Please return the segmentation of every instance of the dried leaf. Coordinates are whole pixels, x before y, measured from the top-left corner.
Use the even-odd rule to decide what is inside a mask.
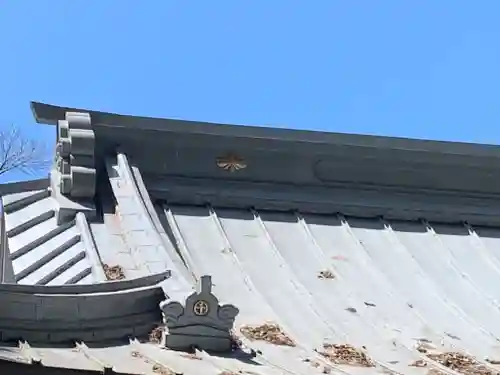
[[[324,270],[319,272],[317,277],[320,279],[335,279],[335,276],[332,271],[328,270]]]
[[[471,375],[497,375],[498,373],[493,371],[489,369],[485,366],[481,364],[474,358],[465,354],[457,352],[445,352],[441,353],[431,353],[427,354],[427,357],[434,361],[435,361],[444,366],[462,374]]]
[[[150,332],[149,336],[149,340],[151,343],[160,344],[162,340],[163,333],[165,330],[166,329],[162,326],[157,326]]]
[[[411,363],[409,366],[414,367],[427,367],[427,362],[421,359],[417,360]]]
[[[120,265],[110,266],[106,264],[103,264],[103,269],[106,276],[107,280],[111,281],[122,280],[126,278],[125,275],[123,268]]]
[[[375,365],[373,361],[361,350],[354,347],[348,344],[324,344],[322,351],[317,352],[331,362],[337,364],[342,364],[355,366],[370,367],[374,367]]]
[[[296,345],[292,339],[284,333],[280,327],[276,324],[268,323],[258,326],[243,326],[240,330],[242,334],[246,337],[251,340],[256,340],[265,341],[277,345],[294,347]]]
[[[171,370],[162,365],[158,364],[154,364],[152,368],[152,371],[157,374],[162,375],[175,375],[175,373]]]

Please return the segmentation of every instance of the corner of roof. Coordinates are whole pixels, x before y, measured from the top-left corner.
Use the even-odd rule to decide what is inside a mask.
[[[46,110],[49,108],[54,109],[58,107],[51,105],[33,101],[31,101],[30,104],[30,108],[34,118],[37,123],[42,124],[46,124],[55,125],[57,121],[55,119],[51,118],[46,118],[52,116],[45,116],[50,112]]]
[[[58,106],[34,101],[30,101],[30,106],[32,113],[36,122],[40,124],[56,125],[59,120],[65,120],[67,112],[76,112],[89,113],[94,112],[87,109],[79,109],[75,108]]]

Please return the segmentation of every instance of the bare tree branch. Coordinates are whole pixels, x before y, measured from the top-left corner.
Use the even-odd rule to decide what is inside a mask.
[[[0,175],[10,172],[14,170],[18,170],[24,173],[31,174],[46,168],[50,165],[51,161],[48,157],[47,149],[43,143],[27,136],[21,132],[20,128],[12,125],[10,128],[0,132]]]

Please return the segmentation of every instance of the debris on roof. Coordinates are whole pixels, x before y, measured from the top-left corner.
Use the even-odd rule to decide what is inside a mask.
[[[353,346],[348,344],[326,344],[326,342],[323,346],[323,350],[318,350],[318,353],[327,359],[331,362],[337,364],[341,364],[365,367],[374,367],[375,365],[373,361],[368,357],[364,351]]]
[[[320,279],[335,279],[335,276],[333,272],[329,270],[324,270],[319,272],[318,277]]]
[[[162,341],[163,335],[165,331],[165,327],[163,326],[158,325],[150,332],[149,337],[149,342],[157,344],[160,344]]]
[[[408,366],[415,367],[427,367],[428,363],[424,360],[423,359],[419,359],[414,361]]]
[[[119,265],[110,266],[106,264],[103,264],[103,269],[108,281],[124,280],[126,278],[125,275],[123,268]]]
[[[450,369],[458,372],[465,375],[495,375],[499,372],[494,372],[489,368],[481,364],[474,358],[463,353],[455,352],[445,352],[441,353],[431,353],[427,354],[427,357]]]
[[[59,151],[64,154],[57,168],[43,181],[0,185],[5,225],[0,241],[7,247],[0,255],[0,303],[0,339],[23,340],[23,345],[0,344],[0,372],[12,363],[50,368],[76,368],[90,371],[148,375],[322,374],[431,374],[499,375],[498,356],[500,281],[500,184],[500,147],[230,126],[137,117],[34,104],[36,119],[58,125]],[[147,279],[168,271],[169,277]]]
[[[295,342],[285,333],[283,331],[279,325],[272,323],[266,323],[261,325],[255,326],[251,326],[247,325],[240,328],[241,333],[247,338],[251,340],[256,340],[265,341],[276,345],[285,346],[289,346],[293,347],[296,346]]]

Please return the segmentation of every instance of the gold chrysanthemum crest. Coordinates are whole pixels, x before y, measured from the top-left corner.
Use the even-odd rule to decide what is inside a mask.
[[[232,172],[238,171],[246,168],[247,166],[245,160],[241,157],[234,153],[229,153],[224,156],[217,158],[217,165],[218,167],[227,171]]]

